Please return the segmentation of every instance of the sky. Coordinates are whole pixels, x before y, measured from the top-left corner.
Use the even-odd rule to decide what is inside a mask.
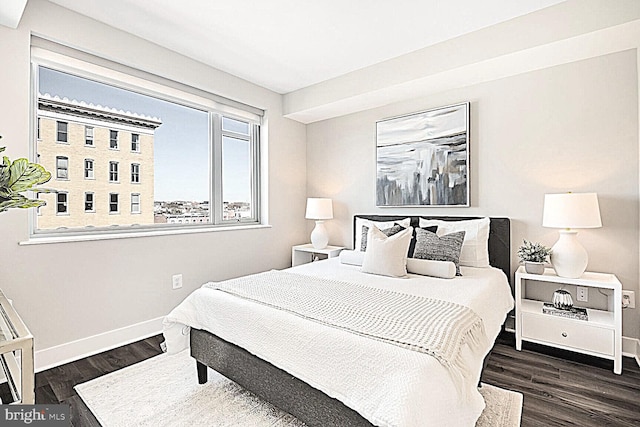
[[[194,201],[209,201],[209,170],[208,113],[203,111],[78,77],[46,68],[40,66],[39,77],[39,93],[71,99],[162,119],[162,125],[156,129],[154,140],[154,168],[155,174],[154,195],[155,201],[189,200]],[[250,191],[248,151],[248,142],[233,139],[223,142],[223,200],[231,202],[241,201],[250,202]]]

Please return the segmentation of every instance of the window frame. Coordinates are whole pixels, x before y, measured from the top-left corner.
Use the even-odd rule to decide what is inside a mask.
[[[141,174],[141,165],[138,163],[131,163],[130,172],[130,182],[133,184],[140,184],[141,182],[140,176]],[[138,179],[133,179],[136,178]]]
[[[56,179],[59,180],[63,180],[67,181],[70,179],[69,176],[69,158],[66,156],[56,156]],[[62,160],[66,161],[66,167],[61,167],[60,163]],[[65,176],[61,176],[60,171],[65,171]]]
[[[131,193],[130,206],[130,210],[131,214],[140,214],[142,213],[141,206],[141,200],[140,193]],[[138,210],[134,212],[134,196],[137,197],[137,204]]]
[[[109,194],[108,204],[109,202],[108,209],[108,213],[111,215],[115,215],[120,214],[120,204],[119,193],[115,193],[111,192]],[[114,202],[116,205],[116,210],[112,210],[112,205]],[[113,196],[117,196],[115,202],[113,200]]]
[[[112,150],[119,150],[119,138],[120,134],[119,130],[109,129],[109,149]],[[115,139],[113,136],[115,133]]]
[[[117,161],[109,161],[109,177],[108,182],[111,183],[119,183],[119,162]]]
[[[68,192],[64,191],[58,191],[56,194],[56,215],[59,216],[69,216],[69,197]],[[65,208],[64,212],[60,212],[59,209],[61,202]],[[60,201],[60,196],[64,196],[65,200],[64,201]]]
[[[96,212],[95,205],[95,193],[90,191],[86,191],[85,193],[84,191],[84,212],[87,213],[94,213]],[[87,202],[87,196],[91,195],[91,202]],[[91,203],[91,209],[87,210],[87,203]]]
[[[85,143],[84,145],[88,147],[94,147],[94,126],[85,125],[84,127],[85,131]]]
[[[131,152],[138,153],[140,153],[140,134],[138,133],[133,133],[132,131],[131,136]]]
[[[86,158],[84,160],[84,179],[89,180],[95,180],[95,163],[94,159]],[[90,168],[88,167],[88,163],[90,163]]]
[[[56,143],[65,144],[69,144],[69,122],[60,120],[56,120]],[[65,127],[64,131],[60,129],[62,124],[63,125],[63,123]],[[60,139],[60,135],[64,135],[64,140]]]
[[[126,90],[207,112],[209,117],[209,215],[205,222],[191,226],[168,224],[133,224],[116,227],[82,227],[51,229],[37,229],[37,215],[30,215],[30,237],[36,243],[39,238],[50,240],[73,241],[89,239],[113,238],[133,236],[176,234],[268,226],[263,211],[268,194],[264,186],[267,161],[262,147],[266,144],[265,110],[226,98],[207,91],[102,58],[32,35],[31,57],[32,75],[31,110],[32,140],[36,139],[36,122],[38,102],[38,67],[45,67],[81,78],[92,80]],[[251,216],[240,220],[223,221],[223,205],[220,180],[214,181],[221,171],[216,169],[214,153],[219,152],[222,138],[215,133],[222,130],[222,116],[247,122],[252,132],[251,149]],[[37,156],[37,147],[34,142],[30,147],[32,159]],[[118,200],[118,212],[121,212],[121,200]],[[141,137],[137,143],[141,151]],[[123,136],[118,131],[118,140]]]

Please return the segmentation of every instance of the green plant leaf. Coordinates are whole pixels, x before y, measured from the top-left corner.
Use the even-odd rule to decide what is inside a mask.
[[[47,203],[43,200],[35,199],[30,199],[20,194],[14,194],[12,198],[0,200],[0,212],[3,212],[11,208],[25,208],[40,207],[45,205]]]
[[[47,171],[41,165],[29,162],[27,159],[21,158],[16,160],[11,164],[10,171],[10,177],[8,186],[12,191],[17,192],[29,190],[35,185],[36,185],[48,182],[51,178],[51,174]]]
[[[19,193],[21,192],[31,190],[37,193],[54,193],[58,191],[44,188],[31,188],[34,186],[48,182],[51,178],[51,174],[43,167],[36,163],[32,163],[23,158],[18,159],[13,162],[6,156],[3,156],[0,165],[0,212],[4,212],[11,208],[27,208],[38,207],[46,205],[46,201],[39,199],[31,199]],[[4,152],[6,147],[0,147],[0,152]]]
[[[8,157],[4,156],[2,164],[0,164],[0,186],[7,186],[10,178],[10,165],[11,163]]]

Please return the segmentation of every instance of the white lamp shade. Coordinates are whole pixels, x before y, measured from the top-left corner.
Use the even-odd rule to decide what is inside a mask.
[[[575,229],[586,228],[598,228],[602,226],[598,201],[596,193],[564,193],[560,194],[545,194],[543,217],[543,226],[553,228]]]
[[[306,208],[306,218],[309,219],[321,220],[328,219],[332,219],[333,215],[332,200],[328,198],[308,198]]]

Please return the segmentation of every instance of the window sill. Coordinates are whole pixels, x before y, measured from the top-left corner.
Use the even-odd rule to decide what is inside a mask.
[[[121,239],[175,235],[205,233],[243,230],[272,228],[272,225],[256,224],[249,225],[218,226],[214,227],[176,228],[162,230],[138,231],[130,231],[97,233],[85,232],[82,234],[47,236],[31,236],[29,240],[20,242],[20,246],[57,243],[78,242]]]

